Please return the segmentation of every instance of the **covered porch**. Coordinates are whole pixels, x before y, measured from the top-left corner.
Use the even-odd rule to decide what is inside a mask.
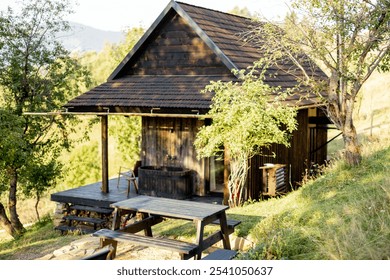
[[[109,192],[102,192],[102,182],[98,182],[75,188],[66,190],[51,194],[51,200],[60,203],[64,203],[72,205],[84,205],[93,207],[110,208],[110,204],[116,203],[138,195],[132,183],[131,185],[129,195],[127,194],[128,184],[124,178],[120,178],[118,186],[118,177],[114,177],[108,180]],[[215,204],[222,204],[222,196],[213,195],[211,196],[196,196],[195,195],[186,199],[189,200],[212,203]]]
[[[57,203],[54,220],[55,228],[63,233],[72,232],[77,232],[82,234],[95,232],[97,230],[103,228],[111,228],[113,215],[112,214],[114,209],[110,206],[115,203],[120,202],[139,195],[134,183],[130,181],[130,185],[126,176],[117,175],[119,176],[110,178],[105,182],[101,181],[51,194],[51,200]],[[194,195],[184,199],[186,200],[223,205],[223,196],[198,196]],[[107,187],[108,192],[102,191],[104,183]]]

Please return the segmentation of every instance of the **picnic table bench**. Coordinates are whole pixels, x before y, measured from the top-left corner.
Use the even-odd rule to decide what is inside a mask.
[[[130,242],[139,245],[153,247],[168,250],[179,253],[182,259],[188,259],[194,256],[194,252],[195,253],[198,246],[195,244],[190,243],[172,239],[164,238],[158,238],[131,233],[106,229],[101,229],[92,235],[100,237],[103,239],[103,246],[108,243],[113,245],[112,241],[119,242]],[[113,247],[117,246],[115,242]]]
[[[218,205],[189,201],[147,196],[137,196],[111,205],[114,210],[114,216],[112,230],[102,229],[92,235],[100,237],[101,243],[101,247],[111,244],[114,248],[113,256],[115,257],[115,250],[118,242],[129,242],[140,245],[154,247],[168,250],[179,253],[182,259],[189,259],[193,257],[196,259],[201,259],[202,252],[216,243],[222,241],[224,249],[229,250],[231,249],[230,245],[229,234],[234,233],[234,228],[241,222],[226,219],[226,210],[229,206]],[[197,228],[196,239],[194,243],[190,243],[177,240],[153,236],[151,227],[167,219],[176,219],[189,220],[194,222]],[[140,220],[127,226],[121,225],[121,220],[124,215],[141,216]],[[205,239],[204,237],[204,227],[212,224],[219,225],[219,229]],[[144,236],[136,233],[144,231]]]
[[[237,255],[237,251],[234,250],[218,249],[209,254],[203,258],[201,259],[204,260],[230,260],[232,259]]]

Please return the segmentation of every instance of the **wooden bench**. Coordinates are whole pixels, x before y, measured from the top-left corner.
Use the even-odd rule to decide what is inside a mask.
[[[114,248],[110,245],[109,245],[100,249],[94,253],[88,256],[83,257],[81,260],[112,260],[112,254],[114,250]]]
[[[200,260],[230,260],[234,258],[237,255],[237,251],[233,250],[221,249],[216,249],[218,250],[214,251],[203,258]]]
[[[188,259],[192,258],[195,254],[197,250],[198,246],[194,244],[181,241],[163,238],[158,238],[131,233],[111,230],[107,229],[102,229],[95,232],[92,236],[100,237],[101,241],[101,247],[111,244],[114,248],[113,256],[114,258],[118,240],[120,242],[128,242],[139,245],[153,247],[168,250],[179,253],[182,259]]]

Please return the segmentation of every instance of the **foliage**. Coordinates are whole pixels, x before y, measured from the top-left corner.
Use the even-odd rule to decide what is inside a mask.
[[[123,162],[125,162],[129,167],[133,167],[136,162],[140,159],[141,121],[140,117],[116,117],[112,119],[112,123],[109,127],[109,132],[116,138],[119,150],[121,154]]]
[[[125,39],[117,44],[106,43],[102,51],[98,53],[93,51],[89,52],[82,53],[77,55],[82,65],[86,66],[91,73],[93,81],[93,87],[106,81],[110,75],[119,64],[124,58],[139,39],[144,32],[143,28],[139,27],[135,27],[137,28],[132,28],[125,31]]]
[[[65,176],[63,184],[70,188],[78,187],[84,185],[92,183],[97,182],[101,179],[101,166],[100,162],[95,159],[99,153],[99,144],[96,140],[77,147],[77,149],[72,153],[68,159],[71,165],[67,165],[66,169],[64,170]]]
[[[244,7],[245,8],[238,7],[240,6],[235,6],[234,8],[229,11],[228,12],[228,13],[244,17],[251,18],[255,18],[255,16],[250,12],[248,8]]]
[[[308,58],[318,63],[329,76],[329,85],[324,96],[326,102],[328,116],[336,126],[343,134],[346,161],[352,165],[359,164],[361,160],[361,153],[353,118],[355,105],[363,85],[376,69],[385,71],[389,70],[390,28],[388,23],[390,19],[390,3],[386,0],[373,1],[347,0],[326,1],[306,0],[294,0],[292,14],[286,18],[283,28],[274,24],[260,24],[250,39],[256,42],[265,55],[275,61],[274,66],[283,65],[278,63],[287,56],[292,64],[295,64],[301,73],[296,75],[301,78],[302,86],[307,87],[312,87],[317,93],[321,86],[314,67],[306,72],[304,65],[310,65]],[[307,56],[302,55],[303,51]]]
[[[198,133],[195,144],[199,157],[208,157],[217,155],[225,149],[233,160],[229,182],[230,202],[233,207],[242,204],[242,194],[248,168],[248,160],[256,154],[261,154],[263,149],[274,143],[282,144],[288,146],[290,133],[297,128],[295,108],[287,106],[282,102],[288,93],[284,92],[279,88],[273,88],[263,82],[263,75],[256,76],[253,70],[245,74],[242,70],[240,74],[243,79],[239,82],[212,82],[205,90],[215,93],[209,114],[212,119],[212,124],[208,126],[203,126]]]
[[[12,236],[16,236],[24,231],[16,210],[17,190],[21,188],[22,193],[29,197],[35,195],[38,199],[46,189],[54,185],[61,166],[57,163],[57,159],[62,149],[70,147],[71,143],[68,135],[74,125],[74,119],[70,118],[56,117],[38,118],[25,115],[24,112],[47,112],[59,110],[66,101],[88,86],[89,80],[88,72],[65,50],[55,37],[58,32],[69,28],[67,23],[63,21],[63,17],[70,12],[67,1],[34,0],[36,1],[22,1],[18,11],[11,8],[0,14],[0,63],[1,109],[1,117],[7,121],[1,125],[1,129],[4,136],[2,140],[2,153],[0,159],[0,180],[3,185],[0,190],[9,190],[9,198],[10,220],[2,213],[2,224]]]

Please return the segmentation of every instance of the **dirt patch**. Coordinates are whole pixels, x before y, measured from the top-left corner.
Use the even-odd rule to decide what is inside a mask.
[[[42,260],[76,260],[92,254],[99,249],[100,244],[100,240],[98,237],[86,236],[72,242],[70,244],[57,249],[50,253],[36,258]],[[149,247],[134,245],[127,243],[119,243],[118,245],[116,257],[117,260],[180,260],[180,257],[178,253],[160,249]],[[232,249],[241,251],[253,246],[253,242],[243,238],[231,238],[231,243]],[[218,242],[215,246],[205,251],[205,255],[210,252],[218,248],[222,248],[222,242]]]
[[[85,256],[93,254],[97,250],[99,249],[100,241],[99,237],[84,237],[80,239],[72,242],[70,244],[57,249],[43,256],[38,257],[35,259],[44,260],[75,260],[83,258]],[[176,260],[180,259],[178,254],[169,251],[153,248],[122,243],[118,245],[117,254],[115,259],[122,260]]]

